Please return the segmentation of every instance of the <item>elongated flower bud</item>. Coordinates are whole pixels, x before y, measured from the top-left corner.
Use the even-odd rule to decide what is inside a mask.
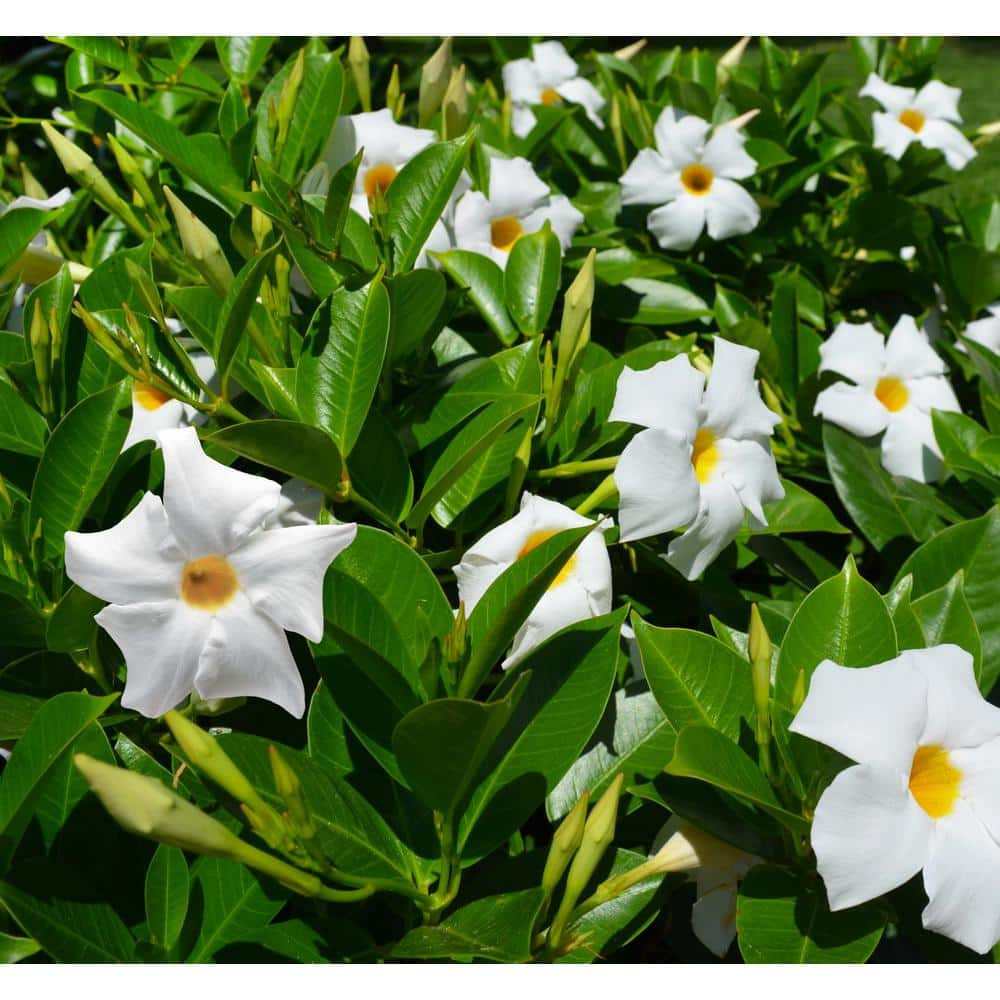
[[[371,112],[371,88],[369,60],[369,53],[363,39],[359,36],[354,36],[349,39],[347,54],[347,60],[363,112]],[[398,71],[396,76],[398,84]]]
[[[440,107],[451,77],[451,38],[447,36],[439,47],[422,68],[418,101],[418,118],[420,127],[426,126]]]
[[[269,758],[277,792],[285,804],[292,827],[297,836],[304,839],[310,839],[315,836],[316,832],[312,817],[302,792],[301,781],[275,745],[271,744],[269,748]]]
[[[36,300],[29,331],[29,342],[40,395],[42,410],[46,416],[51,416],[54,411],[51,378],[52,356],[52,339],[41,301]]]
[[[766,774],[770,774],[770,750],[771,728],[770,717],[772,645],[756,604],[752,604],[748,643],[751,664],[752,686],[756,718],[755,738],[759,748],[761,764]]]
[[[386,88],[385,101],[385,106],[395,113],[395,109],[401,95],[401,87],[399,69],[399,65],[394,63],[392,69],[389,81]]]
[[[457,69],[452,71],[451,77],[443,99],[443,139],[452,139],[464,133],[468,120],[468,95],[466,81],[466,72],[464,64]]]
[[[691,871],[700,868],[725,868],[743,861],[747,856],[745,852],[682,820],[678,820],[674,832],[650,861],[656,873],[679,872]]]
[[[224,298],[234,281],[234,274],[214,233],[179,199],[165,186],[164,193],[174,216],[184,251],[217,295]]]
[[[542,878],[541,885],[547,899],[551,896],[582,842],[589,801],[589,791],[585,791],[575,806],[567,815],[554,833]]]

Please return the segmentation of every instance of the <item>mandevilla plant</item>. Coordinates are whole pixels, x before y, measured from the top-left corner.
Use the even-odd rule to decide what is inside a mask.
[[[826,962],[980,960],[1000,934],[1000,582],[1000,199],[975,193],[989,174],[997,111],[961,96],[970,73],[957,44],[934,39],[826,41],[798,52],[764,37],[706,51],[654,41],[506,39],[62,38],[7,41],[0,74],[0,828],[0,954],[7,962],[527,962],[664,961]]]

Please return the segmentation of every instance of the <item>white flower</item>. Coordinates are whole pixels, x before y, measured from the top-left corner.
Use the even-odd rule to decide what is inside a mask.
[[[985,347],[995,353],[1000,354],[1000,301],[987,307],[988,316],[968,323],[963,336],[967,339]],[[967,354],[967,349],[959,342],[958,349]]]
[[[672,108],[666,107],[660,115],[654,128],[656,149],[642,149],[621,178],[622,205],[659,205],[647,217],[647,227],[664,249],[686,250],[692,247],[706,226],[710,237],[719,240],[748,233],[760,222],[760,209],[749,193],[735,181],[752,177],[757,163],[744,149],[745,137],[731,124],[717,125],[708,139],[709,123],[694,115],[676,116]]]
[[[505,89],[513,102],[512,125],[514,133],[520,137],[528,136],[537,119],[531,108],[533,104],[555,105],[565,101],[582,105],[589,119],[599,128],[605,127],[600,114],[605,105],[604,100],[592,83],[578,76],[578,66],[558,40],[533,44],[531,59],[524,58],[511,61],[504,66],[502,72]]]
[[[292,527],[316,523],[323,505],[323,492],[300,478],[293,478],[282,484],[277,506],[264,523],[264,528],[281,527]]]
[[[533,610],[515,637],[510,653],[501,666],[506,669],[523,659],[529,651],[563,628],[573,623],[608,613],[612,606],[611,568],[603,533],[608,524],[602,521],[580,544]],[[524,492],[519,513],[487,533],[465,553],[459,565],[453,567],[457,580],[459,596],[469,614],[496,578],[517,560],[560,531],[596,523],[559,503]]]
[[[160,431],[200,422],[201,414],[195,408],[172,397],[156,387],[139,381],[134,381],[132,391],[132,415],[129,430],[122,448],[123,452],[136,443],[147,440],[157,441],[157,436]],[[216,376],[216,368],[212,357],[203,352],[191,352],[190,359],[202,381],[208,383]]]
[[[661,829],[654,842],[654,854],[659,870],[669,872],[692,872],[695,878],[697,898],[692,908],[692,930],[702,944],[720,958],[726,955],[736,935],[736,907],[739,883],[751,868],[763,862],[761,858],[725,843],[687,822],[674,817]]]
[[[714,364],[706,388],[704,375],[693,367],[685,354],[638,372],[626,367],[618,378],[615,400],[608,420],[628,422],[647,428],[634,436],[622,453],[613,476],[620,495],[621,540],[625,541],[649,537],[688,525],[687,532],[671,541],[665,559],[689,579],[696,579],[737,534],[747,509],[755,526],[767,526],[762,504],[784,498],[768,439],[781,418],[763,403],[753,374],[760,352],[715,336]]]
[[[931,409],[960,412],[959,404],[945,375],[946,367],[929,343],[926,333],[918,328],[910,315],[899,318],[887,340],[870,324],[839,323],[832,336],[820,346],[820,372],[832,371],[852,379],[854,386],[841,381],[818,393],[813,413],[865,438],[885,431],[881,444],[881,463],[891,473],[928,483],[941,475],[943,467],[930,416]]]
[[[832,911],[844,909],[877,897],[903,884],[921,870],[929,902],[923,913],[923,925],[980,952],[989,951],[1000,935],[1000,710],[984,700],[975,682],[972,655],[951,644],[901,653],[896,659],[864,669],[841,667],[826,659],[815,669],[807,697],[789,729],[827,745],[858,763],[841,772],[823,793],[815,811],[811,839]]]
[[[962,122],[957,108],[961,90],[933,80],[919,90],[889,84],[872,72],[858,95],[873,97],[885,110],[873,113],[874,146],[898,161],[910,144],[915,141],[928,148],[941,150],[949,166],[957,170],[962,168],[977,154],[972,145],[951,122]]]
[[[489,198],[479,191],[469,191],[458,201],[455,212],[455,243],[458,248],[476,252],[492,258],[501,268],[505,267],[510,250],[522,235],[537,232],[548,219],[564,253],[576,230],[583,221],[583,216],[564,195],[550,195],[549,189],[526,159],[519,157],[511,159],[492,158],[490,162]]]
[[[109,603],[95,618],[121,648],[129,671],[121,705],[153,718],[174,707],[193,691],[203,700],[247,696],[266,698],[300,718],[305,708],[303,684],[283,630],[296,632],[317,643],[323,635],[323,577],[331,561],[355,538],[356,525],[320,525],[267,529],[261,527],[280,502],[278,483],[229,468],[205,456],[193,427],[160,432],[165,471],[163,501],[149,492],[118,525],[102,532],[66,532],[66,574],[81,587]]]

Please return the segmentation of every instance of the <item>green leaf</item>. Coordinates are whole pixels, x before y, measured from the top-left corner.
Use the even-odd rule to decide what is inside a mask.
[[[55,213],[41,209],[26,207],[6,211],[0,218],[0,278],[12,278],[17,275],[11,270],[37,233],[54,217]]]
[[[280,245],[276,244],[270,248],[259,253],[244,264],[226,295],[219,315],[215,341],[216,349],[215,353],[218,375],[224,386],[227,382],[237,354],[246,333],[261,285]]]
[[[942,587],[925,594],[911,605],[919,621],[928,646],[954,643],[972,655],[977,682],[981,679],[982,663],[982,646],[977,626],[964,592],[964,571],[959,570],[951,580]]]
[[[32,815],[46,779],[60,763],[81,734],[114,702],[118,695],[96,698],[83,693],[63,692],[52,697],[37,711],[17,744],[0,783],[0,872],[6,871],[19,841]]]
[[[534,924],[541,906],[543,895],[540,888],[526,890],[478,899],[460,908],[438,925],[413,929],[392,949],[394,958],[434,960],[483,959],[506,963],[522,963],[530,961],[532,956],[531,944]]]
[[[995,496],[1000,494],[1000,479],[986,466],[974,457],[975,452],[989,442],[991,436],[986,429],[964,414],[934,410],[931,414],[933,430],[946,466],[955,472],[961,482],[971,478],[981,484]]]
[[[964,243],[954,243],[949,246],[947,253],[947,265],[955,288],[964,303],[967,318],[973,319],[987,306],[1000,296],[1000,254],[986,251],[972,244]]]
[[[771,865],[759,865],[751,870],[741,884],[737,905],[736,922],[740,952],[747,963],[815,964],[824,963],[863,963],[869,958],[881,938],[887,919],[886,910],[874,902],[833,913],[828,908],[823,887],[817,881],[805,881],[800,874]]]
[[[144,893],[147,924],[153,941],[169,951],[178,940],[187,914],[191,888],[188,864],[181,849],[165,844],[160,844],[154,853],[147,870]]]
[[[919,598],[946,585],[960,569],[964,571],[964,595],[978,628],[982,644],[982,669],[980,684],[982,690],[989,693],[1000,674],[1000,602],[997,598],[997,568],[1000,564],[1000,508],[995,507],[983,516],[946,529],[918,548],[906,561],[897,573],[897,581],[908,574],[913,575],[913,594]]]
[[[927,644],[922,625],[911,604],[912,576],[907,575],[901,578],[885,596],[885,603],[891,614],[897,637],[897,644],[899,651],[910,649],[923,649]]]
[[[438,319],[445,301],[447,289],[445,278],[435,269],[421,268],[386,279],[386,286],[390,299],[391,327],[389,341],[389,361],[397,361],[421,347],[428,335],[438,330]]]
[[[672,759],[665,768],[668,774],[699,779],[712,785],[760,809],[780,822],[794,833],[802,835],[808,832],[810,823],[801,817],[789,812],[782,807],[766,778],[754,762],[739,746],[717,730],[703,725],[688,726],[678,734]]]
[[[489,327],[504,345],[509,346],[515,344],[518,338],[518,331],[508,311],[505,298],[505,282],[503,270],[491,259],[481,254],[462,250],[454,250],[436,256],[444,270],[469,297]]]
[[[527,657],[506,675],[492,698],[504,697],[523,676],[530,675],[510,721],[487,759],[487,774],[476,787],[460,824],[458,843],[464,863],[481,858],[501,844],[527,820],[573,764],[603,716],[618,667],[621,628],[626,608],[569,626],[532,651]]]
[[[368,414],[352,453],[350,475],[352,488],[395,521],[399,522],[405,517],[412,505],[414,494],[413,476],[406,450],[392,425],[377,409],[371,409]]]
[[[301,172],[312,167],[320,156],[333,128],[340,110],[344,82],[343,71],[339,56],[323,53],[307,55],[304,64],[304,73],[292,114],[285,143],[281,151],[279,168],[282,175],[289,179],[296,179]],[[274,79],[273,83],[281,82],[280,72]]]
[[[350,212],[355,179],[364,153],[362,148],[352,159],[342,166],[333,174],[327,192],[324,207],[324,222],[332,247],[338,247]]]
[[[611,318],[625,322],[655,326],[671,326],[713,315],[712,311],[702,298],[681,285],[647,278],[632,278],[613,288],[599,291],[595,299],[595,305],[598,310]]]
[[[43,699],[26,694],[8,691],[0,691],[0,741],[16,740],[24,734],[31,720],[45,702]]]
[[[73,584],[63,595],[53,610],[46,627],[46,644],[49,649],[56,652],[72,652],[88,648],[97,627],[94,617],[106,603]]]
[[[474,132],[458,139],[434,144],[421,151],[402,168],[386,192],[388,205],[387,228],[393,254],[393,273],[397,274],[411,269],[437,221],[442,215],[467,159],[468,148]]]
[[[685,629],[652,627],[633,613],[632,622],[649,686],[668,722],[676,733],[693,724],[712,726],[733,741],[739,738],[741,720],[751,720],[753,700],[749,663],[717,639],[707,634]]]
[[[41,950],[41,946],[31,938],[18,937],[0,932],[0,964],[13,964],[21,961],[36,954]]]
[[[560,243],[549,224],[540,231],[520,237],[510,252],[504,275],[505,300],[510,313],[523,334],[529,337],[542,333],[545,329],[559,289],[562,257]]]
[[[328,494],[335,494],[340,484],[342,461],[339,451],[330,436],[322,430],[289,420],[266,419],[231,425],[205,438],[205,444],[216,444],[258,463],[302,479],[318,487]]]
[[[764,505],[764,510],[768,523],[766,529],[754,529],[752,534],[781,534],[803,532],[823,532],[848,533],[849,529],[840,523],[826,504],[807,490],[791,480],[781,479],[785,492],[785,497],[781,500]]]
[[[311,321],[299,363],[296,385],[296,397],[302,419],[328,432],[344,455],[349,456],[360,433],[375,394],[387,349],[389,330],[389,298],[381,281],[377,280],[356,291],[339,289],[321,303]]]
[[[879,444],[866,442],[830,423],[823,423],[823,440],[828,468],[838,495],[858,527],[878,550],[894,538],[904,536],[921,541],[933,535],[943,525],[933,502],[928,502],[927,493],[933,498],[933,490],[917,482],[892,477],[882,468]]]
[[[47,552],[54,556],[61,556],[64,550],[64,532],[78,528],[114,466],[125,440],[131,420],[131,383],[125,380],[87,397],[70,410],[53,431],[45,447],[34,478],[29,521],[33,526],[40,518]]]
[[[44,417],[7,382],[0,379],[0,449],[27,455],[37,456],[42,453],[48,433],[48,427]]]
[[[229,158],[229,154],[220,138],[214,134],[185,135],[172,122],[122,93],[103,89],[80,91],[80,97],[97,105],[127,127],[170,163],[183,175],[191,178],[214,196],[232,215],[238,211],[240,204],[235,193],[243,190],[244,182]]]
[[[240,84],[249,84],[256,76],[263,66],[271,47],[277,39],[273,37],[257,36],[236,36],[232,37],[219,37],[214,40],[219,59],[228,77]]]

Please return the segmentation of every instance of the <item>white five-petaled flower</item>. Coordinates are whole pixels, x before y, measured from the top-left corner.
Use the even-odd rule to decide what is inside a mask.
[[[988,316],[968,323],[963,335],[967,339],[987,348],[996,354],[1000,354],[1000,301],[987,307]],[[967,353],[965,346],[959,343],[958,349]]]
[[[736,936],[736,907],[739,883],[751,868],[763,862],[761,858],[724,842],[687,822],[673,816],[654,839],[654,855],[663,871],[692,873],[696,884],[696,900],[692,908],[691,920],[693,933],[703,945],[720,958],[726,955]]]
[[[641,149],[621,179],[622,205],[658,205],[647,217],[647,227],[664,249],[686,250],[692,247],[705,227],[713,240],[720,240],[751,232],[760,221],[760,210],[754,199],[737,181],[752,177],[757,163],[744,149],[745,138],[738,129],[729,124],[716,125],[709,139],[710,123],[694,115],[677,116],[670,106],[659,115],[654,128],[656,149]]]
[[[609,420],[633,423],[647,428],[634,436],[622,453],[613,475],[620,495],[621,540],[642,539],[688,525],[684,534],[671,541],[665,559],[689,579],[696,579],[737,534],[747,509],[755,526],[767,527],[762,504],[784,498],[768,439],[781,419],[762,401],[754,375],[759,352],[716,336],[714,360],[707,388],[704,377],[683,354],[640,372],[626,367],[619,377]]]
[[[919,90],[889,84],[872,72],[858,96],[873,97],[885,111],[872,113],[873,145],[898,161],[912,142],[917,142],[928,148],[941,150],[949,166],[956,170],[961,169],[977,154],[974,147],[951,122],[962,122],[957,109],[962,90],[933,79]]]
[[[329,564],[355,537],[356,525],[313,525],[285,528],[263,527],[279,505],[278,483],[229,468],[205,456],[193,427],[162,431],[159,438],[164,458],[164,500],[150,493],[114,528],[92,533],[66,532],[66,567],[68,576],[81,587],[109,603],[95,618],[121,648],[127,664],[127,681],[121,704],[153,718],[176,706],[194,690],[202,700],[254,695],[271,701],[300,718],[304,711],[304,686],[284,633],[286,629],[318,642],[323,634],[323,578]]]
[[[578,65],[569,55],[563,45],[557,41],[548,41],[532,45],[532,57],[514,60],[504,65],[502,72],[505,89],[512,102],[512,129],[518,137],[528,136],[537,119],[531,108],[532,104],[555,105],[565,101],[582,105],[589,119],[599,128],[605,127],[599,115],[606,103],[592,83],[578,76]]]
[[[479,253],[492,258],[501,268],[505,267],[510,251],[521,236],[539,231],[548,220],[564,253],[583,219],[582,213],[563,195],[551,195],[548,186],[538,177],[530,163],[524,158],[518,157],[513,159],[491,158],[490,165],[489,197],[478,191],[469,191],[462,196],[455,208],[455,243],[458,248]]]
[[[858,670],[823,661],[813,674],[807,697],[789,729],[825,744],[858,763],[841,772],[821,795],[813,820],[811,841],[833,911],[857,905],[896,888],[921,871],[929,902],[923,913],[923,926],[984,953],[1000,938],[1000,710],[984,700],[975,682],[972,655],[952,644],[905,652],[885,663]]]
[[[820,346],[820,372],[831,371],[844,375],[855,383],[838,382],[818,394],[813,413],[865,438],[885,431],[881,444],[881,462],[889,473],[929,483],[941,475],[943,466],[930,415],[932,409],[957,412],[961,409],[945,373],[947,367],[930,345],[926,332],[919,329],[911,315],[899,319],[887,340],[870,324],[839,323],[832,336]]]
[[[510,652],[501,666],[506,669],[516,664],[543,641],[570,624],[610,612],[612,604],[611,568],[603,533],[609,523],[601,522],[581,543],[546,591],[516,635]],[[454,567],[460,600],[464,602],[466,613],[470,613],[496,578],[511,565],[560,531],[596,523],[557,502],[524,492],[518,514],[490,531],[466,551],[460,563]]]

